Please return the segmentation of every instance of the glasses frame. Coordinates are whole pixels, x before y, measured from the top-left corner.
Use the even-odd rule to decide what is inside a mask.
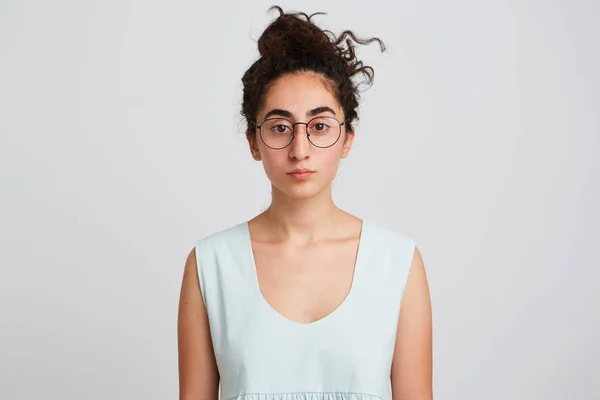
[[[336,144],[341,136],[342,128],[341,128],[350,118],[345,119],[344,121],[340,122],[334,117],[328,116],[317,116],[306,122],[297,122],[293,123],[288,119],[284,117],[269,117],[263,120],[260,124],[256,124],[256,122],[252,121],[253,125],[259,130],[259,135],[263,144],[269,148],[276,150],[280,150],[285,148],[289,146],[293,141],[296,135],[296,125],[306,125],[306,134],[309,141],[312,145],[318,148],[327,148],[331,147]],[[266,144],[266,143],[262,136],[262,131],[261,126],[267,121],[276,119],[288,121],[292,127],[291,139],[288,144],[282,147],[272,147]],[[308,131],[308,127],[312,121],[319,118],[326,118],[334,120],[338,123],[339,131],[338,137],[336,139],[331,145],[327,146],[319,146],[314,143],[310,140],[310,134]]]

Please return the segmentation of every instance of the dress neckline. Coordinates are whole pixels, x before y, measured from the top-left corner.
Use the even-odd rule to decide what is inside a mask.
[[[246,253],[249,260],[249,266],[252,270],[253,284],[255,291],[261,305],[265,308],[278,319],[286,323],[301,327],[307,328],[318,325],[324,324],[340,315],[351,303],[357,289],[356,288],[361,271],[361,266],[362,256],[365,251],[365,234],[368,230],[368,221],[362,219],[359,239],[356,253],[351,284],[348,293],[339,305],[334,309],[323,317],[314,321],[308,323],[304,323],[297,321],[285,316],[275,309],[266,299],[262,293],[260,286],[252,244],[249,226],[249,220],[242,223],[246,245]]]

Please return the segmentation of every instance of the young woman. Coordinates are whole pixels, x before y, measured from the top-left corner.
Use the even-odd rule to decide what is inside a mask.
[[[320,30],[305,13],[285,13],[277,6],[280,16],[268,26],[258,41],[260,57],[245,73],[242,113],[247,122],[247,137],[252,158],[261,162],[272,185],[272,201],[267,210],[247,221],[199,239],[187,258],[181,290],[178,320],[180,399],[210,400],[219,398],[229,400],[407,400],[432,398],[432,324],[430,298],[423,262],[414,241],[378,224],[354,216],[338,208],[332,200],[331,184],[342,158],[348,157],[355,135],[353,123],[357,118],[358,94],[354,75],[363,74],[370,83],[374,72],[355,57],[353,44],[382,43],[379,39],[359,40],[348,30],[336,38],[331,32]]]

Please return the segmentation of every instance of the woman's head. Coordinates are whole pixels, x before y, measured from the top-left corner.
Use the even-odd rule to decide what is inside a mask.
[[[369,85],[373,82],[373,69],[356,59],[353,42],[365,45],[376,40],[384,51],[383,43],[377,37],[361,41],[350,31],[345,31],[338,37],[329,31],[321,29],[310,21],[312,17],[302,13],[284,13],[281,8],[274,6],[281,14],[265,30],[258,41],[260,57],[243,75],[243,97],[242,112],[247,124],[246,134],[255,160],[262,160],[267,174],[274,186],[295,197],[310,196],[330,182],[336,174],[340,158],[346,157],[354,137],[353,122],[358,118],[357,111],[359,96],[358,83],[354,78],[358,75],[363,75]],[[305,180],[296,179],[288,173],[298,168],[305,168],[317,171]]]

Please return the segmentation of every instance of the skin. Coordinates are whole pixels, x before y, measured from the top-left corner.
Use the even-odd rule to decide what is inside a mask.
[[[340,159],[348,157],[355,133],[351,127],[342,126],[341,138],[330,148],[317,148],[308,141],[304,125],[296,125],[296,134],[291,144],[284,149],[276,150],[266,147],[257,135],[247,135],[250,152],[255,160],[261,162],[272,185],[272,201],[269,208],[249,221],[252,245],[261,293],[269,305],[284,317],[299,323],[310,323],[325,317],[335,311],[349,293],[362,224],[360,219],[338,208],[333,202],[331,184],[338,170]],[[393,400],[432,399],[432,313],[427,277],[420,252],[416,248],[402,299],[391,373]],[[180,400],[217,400],[219,377],[211,342],[208,320],[200,292],[194,248],[186,260],[180,298],[178,324],[179,363],[180,377]],[[342,108],[330,91],[323,77],[311,72],[284,75],[274,82],[266,94],[264,104],[258,113],[256,120],[259,124],[270,111],[277,109],[290,112],[286,118],[293,122],[306,122],[311,118],[310,111],[320,107],[329,107],[332,111],[323,111],[317,115],[332,116],[341,121],[345,119]],[[307,181],[297,181],[288,174],[295,168],[306,168],[315,171]]]

